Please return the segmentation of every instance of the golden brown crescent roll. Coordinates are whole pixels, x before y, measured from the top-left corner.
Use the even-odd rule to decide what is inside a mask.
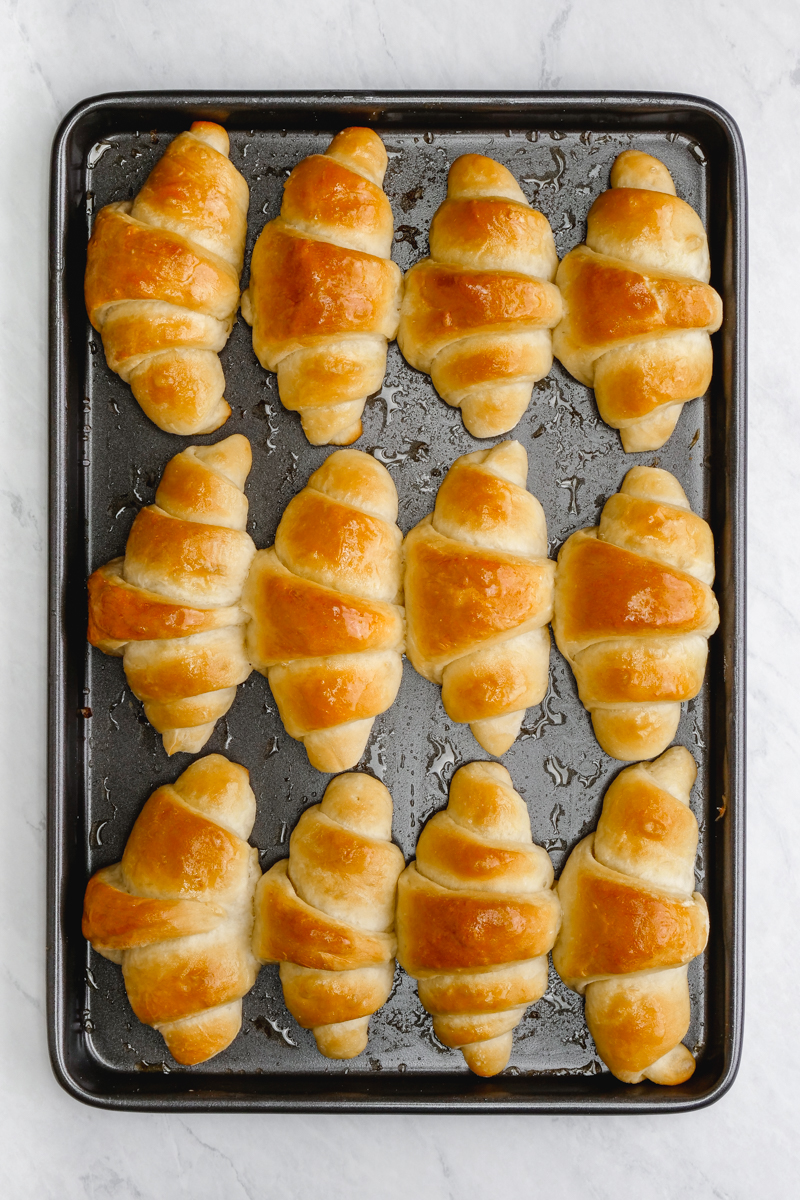
[[[109,367],[129,383],[145,414],[164,431],[186,435],[208,433],[223,425],[231,411],[223,396],[225,381],[218,355],[230,334],[239,301],[239,279],[243,262],[249,193],[245,180],[229,160],[229,139],[225,130],[214,123],[199,121],[172,141],[134,200],[110,204],[98,212],[89,246],[85,282],[86,307],[93,327],[100,331]]]
[[[424,828],[417,845],[416,858],[399,878],[397,910],[398,961],[417,980],[421,1003],[432,1014],[435,1034],[447,1046],[460,1048],[470,1069],[482,1077],[497,1074],[508,1064],[514,1030],[527,1008],[545,993],[548,977],[547,955],[557,936],[561,911],[553,886],[553,870],[547,851],[533,843],[526,805],[514,788],[508,771],[498,763],[474,762],[459,769],[452,778],[447,809],[434,815]]]
[[[150,796],[133,827],[120,863],[100,869],[89,881],[84,900],[83,934],[100,954],[121,966],[131,1008],[141,1021],[160,1030],[174,1059],[187,1066],[203,1062],[226,1048],[238,1034],[242,1019],[242,998],[253,986],[259,967],[251,949],[254,892],[261,874],[257,850],[247,843],[257,810],[246,769],[214,753],[191,764],[173,785],[161,786]]]
[[[251,664],[266,675],[288,735],[303,742],[311,764],[321,771],[336,772],[355,766],[363,753],[376,716],[391,707],[400,685],[405,632],[402,606],[401,553],[402,536],[396,524],[398,506],[396,489],[387,469],[371,456],[353,449],[333,452],[288,505],[279,524],[273,546],[256,554],[244,591],[243,606],[248,616],[247,645]]]
[[[464,425],[473,436],[483,438],[505,433],[515,427],[530,403],[533,384],[547,374],[552,364],[552,330],[561,317],[561,299],[554,280],[558,263],[552,231],[546,218],[529,204],[514,177],[504,166],[485,156],[470,154],[459,157],[449,169],[447,198],[434,215],[430,230],[430,257],[412,267],[405,278],[398,344],[411,366],[430,375],[435,388],[447,403],[461,408]]]
[[[396,940],[393,934],[397,880],[404,867],[403,854],[391,841],[392,799],[384,785],[371,776],[350,772],[331,780],[321,803],[304,812],[291,836],[289,858],[276,863],[263,877],[257,889],[253,943],[255,955],[264,963],[278,962],[286,1006],[302,1028],[312,1028],[320,1052],[328,1058],[349,1059],[361,1053],[367,1045],[369,1017],[387,1001],[393,983]]]
[[[712,375],[712,349],[709,335],[722,325],[722,301],[708,282],[710,275],[708,244],[701,218],[687,203],[677,197],[670,172],[657,158],[629,149],[617,157],[611,172],[611,188],[600,195],[589,212],[586,242],[569,253],[561,263],[556,279],[564,302],[564,315],[553,336],[554,354],[575,378],[594,389],[600,415],[606,423],[619,430],[625,452],[649,451],[662,446],[672,434],[684,403],[705,394]]]
[[[598,526],[577,531],[564,543],[558,556],[553,624],[557,645],[574,671],[581,701],[591,714],[596,738],[605,753],[628,762],[656,757],[671,743],[679,723],[681,702],[697,696],[704,678],[709,638],[719,624],[718,604],[710,586],[714,577],[714,544],[710,526],[691,511],[683,489],[670,472],[638,466],[627,472],[620,491],[606,502]]]
[[[688,963],[704,950],[708,936],[708,914],[704,898],[694,890],[694,867],[698,838],[698,824],[689,807],[689,795],[697,773],[691,754],[684,747],[673,747],[653,762],[623,769],[607,791],[596,832],[579,842],[568,859],[557,886],[564,919],[553,953],[554,966],[566,985],[586,997],[586,1020],[601,1058],[619,1080],[635,1084],[646,1078],[658,1084],[678,1084],[689,1078],[695,1069],[694,1057],[682,1043],[690,1022],[690,1000],[687,979]]]
[[[123,555],[95,571],[89,580],[89,642],[110,655],[121,656],[130,690],[143,702],[147,719],[162,736],[166,754],[199,752],[210,736],[217,720],[231,708],[238,686],[252,671],[245,650],[244,628],[246,617],[238,603],[256,547],[245,530],[249,505],[243,491],[252,460],[249,441],[237,434],[211,446],[190,446],[167,464],[153,503],[136,516]]]
[[[305,435],[312,444],[348,445],[362,434],[361,418],[367,397],[382,387],[386,367],[387,345],[396,334],[402,285],[401,269],[390,260],[393,237],[393,213],[382,186],[388,160],[381,138],[367,128],[348,128],[336,135],[324,155],[310,155],[296,166],[285,183],[281,215],[267,224],[257,240],[252,257],[249,286],[242,299],[242,314],[253,327],[253,350],[264,368],[277,372],[280,398],[287,410],[299,411]]]
[[[526,490],[528,464],[526,450],[514,440],[457,459],[440,485],[434,512],[412,529],[405,540],[405,599],[408,628],[408,656],[418,673],[441,686],[444,706],[452,721],[468,723],[479,744],[490,753],[498,755],[509,749],[518,734],[526,707],[540,703],[547,691],[550,643],[547,626],[552,614],[555,564],[547,558],[546,520],[539,501]]]

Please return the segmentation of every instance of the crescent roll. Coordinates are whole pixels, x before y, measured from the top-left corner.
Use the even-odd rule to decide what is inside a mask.
[[[367,397],[381,388],[385,373],[388,342],[396,335],[403,275],[390,259],[394,228],[391,207],[382,187],[388,160],[381,138],[367,128],[348,128],[337,134],[324,154],[308,156],[296,166],[285,183],[280,216],[267,224],[257,240],[252,256],[249,287],[242,297],[242,315],[253,327],[253,349],[264,369],[277,372],[280,398],[286,409],[299,412],[305,435],[312,444],[350,444],[362,434],[361,418]]]
[[[527,706],[540,703],[547,691],[550,643],[547,627],[552,615],[555,563],[548,559],[545,515],[539,502],[526,488],[528,464],[525,448],[514,440],[457,459],[440,485],[434,512],[412,529],[405,541],[405,598],[408,627],[408,656],[416,670],[426,678],[441,685],[443,705],[452,721],[468,723],[479,744],[491,754],[501,755],[515,742]]]
[[[434,815],[422,830],[415,859],[399,878],[397,911],[398,961],[418,981],[419,1000],[432,1015],[435,1034],[447,1046],[461,1049],[469,1069],[481,1076],[494,1076],[508,1064],[514,1030],[530,1004],[539,1000],[548,986],[547,955],[556,938],[560,922],[560,905],[553,886],[553,867],[546,851],[533,843],[526,805],[514,788],[508,771],[498,763],[474,762],[459,769],[452,778],[447,809]]]
[[[358,773],[348,773],[331,780],[321,803],[304,812],[291,836],[289,858],[276,863],[261,879],[256,896],[256,917],[253,943],[256,956],[264,963],[278,962],[286,1006],[302,1028],[312,1028],[320,1053],[331,1059],[352,1059],[367,1046],[369,1017],[387,1001],[393,984],[396,946],[394,927],[397,880],[404,867],[403,854],[391,841],[392,801],[389,792],[376,778]]]
[[[430,257],[413,266],[406,275],[398,339],[401,351],[411,366],[430,375],[437,392],[449,404],[461,408],[464,425],[474,437],[485,438],[508,432],[517,424],[530,403],[533,384],[547,374],[552,364],[552,330],[562,315],[561,297],[553,282],[558,264],[552,231],[545,216],[530,206],[516,180],[504,166],[485,156],[470,154],[459,157],[449,169],[447,198],[434,215],[430,230]]]
[[[561,263],[556,279],[564,301],[564,315],[554,334],[554,354],[575,378],[594,389],[600,417],[620,433],[625,452],[653,451],[664,444],[672,434],[684,403],[705,394],[712,377],[712,349],[709,336],[722,325],[722,301],[709,283],[710,269],[707,237],[700,216],[676,195],[671,173],[657,158],[629,149],[617,157],[611,172],[611,188],[600,195],[589,211],[586,242],[569,253]]]
[[[172,1056],[185,1066],[204,1062],[231,1044],[242,1026],[242,998],[254,984],[259,967],[251,949],[254,892],[261,874],[257,850],[247,843],[257,810],[246,769],[214,753],[191,764],[173,785],[160,786],[150,797],[133,826],[120,862],[99,870],[88,883],[84,903],[82,932],[99,954],[121,965],[130,1004],[138,1019],[160,1031]]]
[[[145,413],[161,430],[190,436],[214,431],[226,421],[231,410],[224,398],[225,381],[218,355],[229,337],[239,302],[239,279],[243,264],[249,192],[245,179],[230,162],[228,133],[217,124],[199,121],[172,141],[134,200],[106,205],[97,215],[89,245],[85,281],[86,306],[92,326],[100,332],[109,367],[127,382]]]
[[[675,738],[682,702],[696,696],[704,680],[709,638],[719,624],[718,604],[710,586],[714,577],[714,548],[711,528],[692,512],[682,487],[670,473],[656,468],[636,467],[627,472],[620,491],[606,502],[598,527],[579,530],[564,542],[558,557],[553,625],[557,645],[575,673],[580,699],[591,714],[595,735],[602,749],[612,757],[630,761],[654,758]]]
[[[396,524],[398,505],[396,489],[387,469],[369,455],[353,449],[333,452],[288,505],[279,524],[273,546],[256,554],[244,591],[243,606],[249,618],[247,633],[248,655],[255,668],[266,675],[288,735],[303,742],[312,765],[322,772],[337,772],[354,766],[363,754],[376,716],[391,707],[400,686],[405,635],[401,571],[401,534]]]
[[[146,718],[162,736],[166,753],[197,753],[207,742],[217,720],[231,708],[238,685],[248,678],[252,669],[245,652],[245,614],[238,603],[256,547],[245,530],[249,505],[243,491],[252,460],[249,441],[237,434],[211,446],[190,446],[167,463],[153,503],[142,510],[134,520],[124,554],[96,570],[88,580],[89,608],[88,641],[109,655],[122,656],[125,674],[132,693],[143,701]]]
[[[617,1078],[629,1084],[647,1079],[667,1086],[683,1082],[693,1074],[696,1060],[682,1042],[690,1023],[690,999],[687,979],[688,963],[706,948],[709,924],[704,898],[694,890],[694,868],[699,825],[689,807],[689,794],[697,773],[691,754],[683,747],[673,747],[652,763],[637,764],[622,771],[607,790],[596,832],[580,841],[567,860],[557,887],[563,911],[563,924],[553,952],[553,964],[566,985],[586,997],[586,1020],[601,1058]]]

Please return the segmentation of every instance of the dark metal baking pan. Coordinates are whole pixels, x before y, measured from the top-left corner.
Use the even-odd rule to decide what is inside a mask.
[[[735,1077],[741,1044],[743,959],[746,204],[744,156],[736,124],[714,104],[686,96],[588,93],[479,94],[154,93],[100,97],[82,103],[64,120],[54,146],[51,230],[51,496],[50,573],[49,1036],[55,1075],[73,1097],[119,1109],[469,1111],[474,1112],[675,1112],[697,1108],[722,1096]],[[82,895],[89,872],[118,859],[142,802],[159,783],[175,778],[189,759],[169,761],[125,685],[121,663],[87,648],[85,580],[90,570],[122,551],[135,510],[150,500],[166,461],[188,443],[150,425],[121,380],[110,372],[83,310],[82,281],[91,216],[101,204],[134,195],[169,138],[197,118],[220,120],[231,133],[232,158],[251,184],[249,244],[279,208],[282,183],[291,167],[347,123],[369,124],[380,132],[390,153],[386,184],[397,222],[395,257],[404,269],[425,253],[429,219],[444,195],[448,165],[459,152],[483,151],[506,163],[553,226],[560,255],[583,239],[586,214],[619,150],[634,144],[666,160],[679,190],[707,221],[715,285],[724,297],[726,320],[714,339],[715,371],[709,398],[686,406],[675,434],[658,455],[623,455],[617,434],[598,420],[592,395],[556,364],[515,432],[530,452],[530,486],[544,503],[553,551],[574,528],[591,524],[631,464],[655,460],[676,474],[716,534],[721,630],[712,643],[707,685],[683,715],[677,739],[692,750],[701,768],[693,802],[702,829],[697,875],[711,912],[710,947],[690,972],[694,1016],[688,1040],[699,1060],[694,1078],[677,1088],[621,1085],[604,1069],[585,1028],[581,1001],[552,974],[548,992],[517,1028],[510,1068],[489,1082],[470,1075],[459,1054],[439,1046],[410,979],[398,971],[395,992],[372,1023],[368,1051],[348,1064],[325,1061],[284,1010],[276,968],[265,968],[245,1003],[244,1030],[230,1049],[203,1066],[182,1069],[169,1061],[159,1034],[135,1021],[117,968],[89,950],[80,933]],[[542,708],[529,711],[521,736],[504,760],[530,809],[534,838],[549,848],[558,871],[572,845],[595,825],[605,788],[621,767],[598,750],[566,664],[553,649],[551,690]],[[406,665],[399,700],[378,722],[361,767],[383,778],[394,796],[396,841],[410,859],[422,822],[444,802],[453,766],[482,756],[468,729],[448,722],[437,690]],[[391,469],[398,487],[403,531],[430,510],[441,477],[455,457],[480,445],[393,345],[382,395],[367,406],[360,448],[373,451]],[[249,332],[240,319],[222,356],[233,415],[216,437],[243,431],[253,443],[254,468],[248,484],[252,532],[258,545],[269,544],[284,506],[330,449],[310,447],[251,351]],[[254,839],[264,868],[287,853],[287,836],[306,803],[318,800],[327,780],[309,767],[303,748],[283,733],[265,679],[254,673],[207,746],[247,765],[259,803]]]

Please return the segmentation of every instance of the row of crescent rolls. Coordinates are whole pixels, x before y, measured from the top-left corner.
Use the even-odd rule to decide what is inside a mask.
[[[586,998],[586,1020],[599,1054],[614,1075],[623,1082],[677,1085],[695,1072],[695,1057],[683,1043],[692,1021],[687,969],[706,947],[710,923],[705,900],[694,888],[698,825],[689,802],[697,771],[690,752],[674,746],[652,763],[635,764],[618,774],[606,793],[597,829],[573,848],[554,889],[550,856],[532,842],[528,811],[504,766],[479,761],[460,768],[453,776],[447,808],[429,819],[417,843],[416,858],[399,878],[397,910],[398,961],[417,981],[420,1001],[433,1018],[434,1032],[446,1046],[459,1048],[473,1073],[490,1077],[508,1065],[514,1031],[529,1005],[543,997],[548,985],[547,951],[564,984]]]
[[[245,530],[248,506],[243,488],[251,464],[250,445],[240,434],[209,446],[192,446],[169,461],[153,502],[135,517],[124,555],[98,568],[89,579],[88,641],[105,653],[121,657],[130,690],[144,703],[145,716],[162,736],[166,753],[198,753],[233,702],[237,687],[256,668],[267,676],[287,733],[304,743],[311,763],[320,770],[333,773],[356,765],[364,752],[376,716],[391,707],[401,683],[406,621],[402,604],[402,536],[397,525],[397,492],[387,469],[370,455],[348,449],[332,454],[286,507],[272,546],[259,552]]]
[[[369,1019],[390,998],[399,939],[401,964],[419,979],[420,999],[434,1017],[434,1030],[446,1045],[461,1048],[469,1066],[480,1075],[495,1075],[509,1061],[512,1029],[547,987],[547,959],[560,925],[560,910],[547,851],[533,844],[526,807],[505,769],[494,763],[472,763],[454,775],[448,808],[428,822],[410,867],[392,840],[392,796],[381,782],[367,774],[344,773],[331,780],[320,803],[304,811],[291,836],[289,855],[261,876],[256,850],[247,843],[256,811],[247,771],[217,754],[192,763],[175,783],[156,789],[136,819],[120,862],[100,869],[89,881],[84,901],[83,933],[98,953],[121,966],[128,997],[136,1017],[160,1031],[174,1059],[188,1066],[203,1062],[229,1046],[242,1026],[242,1003],[262,963],[278,963],[286,1007],[301,1027],[312,1030],[320,1053],[334,1059],[353,1059],[367,1047]]]
[[[480,746],[496,756],[508,750],[518,736],[527,707],[543,701],[549,681],[549,621],[558,646],[574,673],[580,699],[590,713],[596,738],[607,755],[626,762],[652,759],[663,753],[676,736],[683,702],[696,698],[705,680],[709,639],[719,626],[719,607],[711,586],[715,576],[713,534],[707,522],[693,512],[679,481],[667,471],[649,466],[629,469],[619,491],[605,503],[598,526],[574,532],[561,547],[556,564],[547,557],[547,529],[541,505],[526,488],[527,454],[518,442],[510,441],[457,459],[441,484],[433,513],[408,533],[404,545],[404,594],[408,628],[407,655],[418,672],[442,687],[443,705],[453,722],[467,722]]]
[[[363,756],[375,719],[392,705],[400,687],[404,651],[419,674],[441,686],[442,702],[451,721],[468,724],[481,747],[493,755],[505,754],[517,737],[527,708],[543,701],[549,681],[550,621],[604,751],[625,762],[654,758],[674,740],[683,702],[696,697],[704,681],[710,636],[719,623],[711,529],[691,508],[677,479],[658,468],[634,467],[603,509],[599,526],[574,532],[561,548],[557,564],[549,559],[543,507],[526,487],[528,463],[522,444],[512,440],[456,459],[440,486],[434,510],[401,539],[396,488],[388,470],[370,455],[351,449],[333,452],[286,507],[272,546],[258,552],[246,531],[247,503],[243,489],[250,462],[249,442],[239,434],[211,446],[188,448],[168,463],[154,500],[134,520],[124,555],[97,569],[89,580],[89,641],[106,653],[121,656],[128,682],[169,752],[199,752],[253,667],[267,676],[287,734],[303,742],[312,765],[324,772],[348,770]]]
[[[388,998],[394,979],[396,940],[394,932],[397,882],[405,864],[401,850],[391,841],[392,799],[383,784],[368,775],[346,773],[333,779],[320,803],[304,812],[290,839],[290,855],[262,876],[256,849],[248,844],[257,809],[247,770],[215,753],[192,763],[174,783],[155,790],[133,825],[120,862],[102,868],[88,881],[81,930],[96,952],[121,966],[129,1001],[137,1018],[160,1031],[173,1058],[185,1065],[201,1064],[228,1047],[241,1029],[243,1001],[264,962],[278,962],[287,1006],[302,1027],[313,1029],[320,1051],[330,1058],[351,1058],[361,1053],[367,1044],[369,1018]]]
[[[312,1030],[320,1053],[332,1059],[353,1059],[367,1047],[370,1017],[387,1002],[395,982],[395,958],[417,982],[420,1002],[433,1017],[433,1031],[445,1046],[460,1049],[474,1074],[495,1076],[509,1063],[514,1029],[548,987],[548,952],[565,984],[586,997],[586,1019],[601,1058],[623,1082],[682,1083],[694,1072],[695,1060],[683,1041],[691,1023],[688,964],[704,950],[708,935],[708,910],[693,881],[699,830],[688,799],[697,771],[689,751],[675,746],[653,763],[623,769],[606,793],[597,829],[573,848],[556,887],[548,853],[532,841],[529,814],[506,769],[496,762],[471,762],[454,773],[447,806],[425,824],[409,867],[392,839],[392,798],[382,782],[364,773],[342,773],[328,785],[321,803],[305,810],[291,836],[289,855],[261,876],[257,851],[247,843],[257,809],[246,769],[215,754],[194,762],[174,783],[155,790],[133,826],[120,862],[102,868],[88,881],[82,931],[97,952],[120,965],[135,1016],[160,1031],[174,1059],[185,1065],[201,1064],[231,1044],[242,1024],[242,1002],[263,963],[278,963],[286,1007],[301,1027]]]
[[[450,169],[447,198],[432,220],[429,257],[403,277],[390,258],[393,236],[392,210],[382,187],[388,160],[381,138],[368,129],[348,129],[337,135],[324,155],[311,155],[295,167],[286,182],[280,216],[267,224],[256,244],[241,312],[252,325],[254,350],[263,367],[277,372],[280,397],[286,408],[299,411],[306,436],[313,443],[350,444],[362,434],[361,418],[367,397],[382,387],[388,342],[396,337],[409,364],[430,374],[442,398],[461,408],[468,431],[481,438],[511,430],[529,405],[534,382],[546,375],[552,364],[552,330],[562,313],[559,293],[553,282],[558,265],[552,232],[546,218],[531,208],[510,172],[487,156],[463,155]]]
[[[108,654],[122,655],[126,679],[170,753],[200,750],[253,667],[266,675],[288,735],[303,742],[312,765],[325,772],[348,770],[362,757],[376,716],[392,706],[401,682],[404,650],[420,674],[441,685],[445,708],[453,720],[468,723],[480,744],[492,753],[504,753],[517,737],[526,708],[541,701],[547,689],[555,565],[547,556],[547,533],[541,505],[526,488],[527,456],[520,443],[509,442],[459,458],[442,483],[434,510],[403,540],[397,524],[397,491],[388,470],[372,456],[351,449],[333,452],[286,507],[272,546],[258,552],[244,529],[248,505],[243,490],[250,446],[240,434],[211,446],[189,448],[168,463],[154,500],[134,520],[124,556],[97,569],[89,580],[89,641]]]
[[[595,389],[600,415],[620,433],[625,451],[655,450],[671,436],[684,402],[705,394],[713,371],[710,335],[722,324],[721,299],[711,286],[708,244],[701,218],[676,192],[669,170],[659,160],[635,150],[624,151],[612,167],[610,183],[589,212],[586,243],[571,250],[560,266],[547,217],[532,208],[510,171],[490,157],[472,154],[459,157],[449,170],[447,196],[430,223],[430,254],[405,275],[391,259],[394,230],[391,206],[382,186],[389,158],[380,137],[370,129],[348,128],[337,134],[324,154],[313,154],[296,165],[286,181],[280,214],[263,228],[253,251],[249,286],[241,299],[243,316],[253,327],[253,350],[264,368],[277,373],[280,398],[287,409],[298,412],[310,443],[349,445],[361,435],[364,404],[383,384],[388,343],[395,337],[409,364],[428,374],[441,398],[460,409],[467,431],[480,438],[508,433],[530,404],[533,385],[550,371],[554,352],[574,378]],[[197,434],[217,429],[230,414],[218,353],[227,341],[238,306],[248,203],[247,184],[230,162],[228,136],[220,126],[198,121],[170,144],[133,201],[106,205],[97,216],[88,251],[85,292],[91,324],[101,333],[108,364],[128,382],[147,415],[170,433]]]
[[[685,401],[705,395],[711,381],[713,361],[710,335],[722,325],[722,302],[710,283],[710,261],[706,233],[698,213],[678,197],[668,167],[650,155],[629,149],[618,156],[610,173],[611,188],[597,198],[588,215],[586,244],[571,250],[559,266],[551,228],[545,216],[530,207],[513,175],[502,165],[483,155],[462,155],[449,169],[447,198],[434,215],[430,230],[430,255],[407,272],[397,341],[409,364],[429,374],[440,397],[460,409],[467,431],[479,438],[510,432],[528,408],[534,384],[549,372],[554,354],[578,381],[593,388],[601,418],[619,432],[626,453],[659,449],[672,434]]]
[[[652,759],[663,753],[676,736],[683,702],[696,698],[704,682],[709,639],[719,625],[719,606],[711,588],[714,578],[714,544],[710,525],[692,511],[679,481],[667,471],[651,467],[633,467],[603,509],[598,526],[575,531],[561,547],[556,564],[547,557],[547,531],[541,504],[526,490],[527,456],[521,444],[511,441],[457,459],[441,484],[433,513],[410,531],[404,542],[404,589],[408,637],[406,652],[416,670],[442,687],[442,701],[451,721],[468,723],[478,743],[491,754],[502,755],[517,738],[527,707],[542,702],[549,682],[549,621],[559,649],[574,672],[580,699],[590,713],[597,742],[610,757],[625,761]]]

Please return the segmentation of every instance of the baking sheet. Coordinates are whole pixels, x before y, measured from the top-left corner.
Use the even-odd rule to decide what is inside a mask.
[[[120,98],[73,117],[72,139],[60,135],[65,214],[56,212],[55,306],[61,305],[54,362],[54,644],[51,848],[53,927],[51,1042],[57,1075],[80,1098],[129,1107],[357,1107],[666,1110],[709,1102],[732,1080],[738,1050],[741,809],[741,645],[743,356],[734,335],[743,310],[741,177],[735,193],[737,159],[678,98],[642,122],[643,99],[620,102],[614,115],[600,103],[517,98],[451,101],[448,121],[444,98],[375,102],[326,98],[250,98],[237,106],[202,98]],[[390,155],[385,187],[395,213],[395,259],[404,270],[426,254],[429,220],[444,197],[449,164],[461,153],[486,153],[510,167],[530,202],[550,219],[560,257],[584,238],[587,209],[605,187],[615,155],[633,145],[668,164],[680,195],[701,213],[710,231],[714,284],[726,299],[725,327],[715,340],[715,376],[708,399],[687,404],[671,441],[655,454],[624,455],[617,434],[598,418],[592,394],[556,363],[513,434],[529,451],[529,487],[545,506],[551,555],[574,529],[593,524],[631,465],[657,465],[673,472],[716,533],[722,632],[713,639],[709,675],[699,698],[685,705],[676,741],[691,749],[699,768],[692,804],[701,828],[696,877],[712,913],[710,950],[689,968],[693,1020],[686,1041],[699,1060],[694,1079],[675,1089],[618,1084],[599,1060],[583,1020],[583,1002],[552,973],[548,991],[517,1026],[509,1068],[491,1082],[470,1075],[460,1054],[439,1044],[411,979],[398,969],[392,997],[371,1022],[369,1048],[349,1063],[326,1060],[284,1009],[277,967],[265,967],[244,1003],[243,1032],[229,1049],[200,1068],[173,1063],[160,1036],[132,1016],[118,967],[93,952],[80,937],[80,902],[88,875],[120,857],[133,822],[148,794],[188,766],[189,756],[168,757],[125,683],[122,664],[85,644],[85,577],[122,551],[136,511],[151,501],[166,462],[185,446],[243,432],[253,447],[249,530],[260,548],[271,543],[281,512],[332,448],[308,446],[297,416],[281,408],[275,379],[258,365],[241,315],[221,356],[232,417],[208,438],[177,438],[153,427],[105,360],[101,343],[81,310],[79,292],[92,217],[105,202],[133,197],[174,132],[199,115],[226,117],[232,158],[252,189],[244,285],[253,241],[280,207],[282,184],[299,159],[328,147],[332,130],[357,122],[375,125]],[[606,787],[622,767],[596,744],[571,673],[553,644],[550,689],[542,706],[528,710],[520,738],[502,760],[528,805],[534,840],[549,849],[557,874],[572,846],[595,826]],[[452,770],[485,755],[467,728],[448,721],[437,689],[406,663],[398,700],[376,724],[360,768],[384,780],[394,799],[394,837],[409,861],[424,821],[445,803]],[[358,447],[386,464],[397,484],[403,533],[431,510],[439,483],[455,457],[503,439],[477,440],[392,343],[384,388],[367,406]],[[254,672],[203,751],[223,753],[248,767],[259,808],[253,835],[263,870],[288,853],[288,837],[305,806],[319,801],[329,778],[311,769],[302,746],[285,735],[265,678]]]

